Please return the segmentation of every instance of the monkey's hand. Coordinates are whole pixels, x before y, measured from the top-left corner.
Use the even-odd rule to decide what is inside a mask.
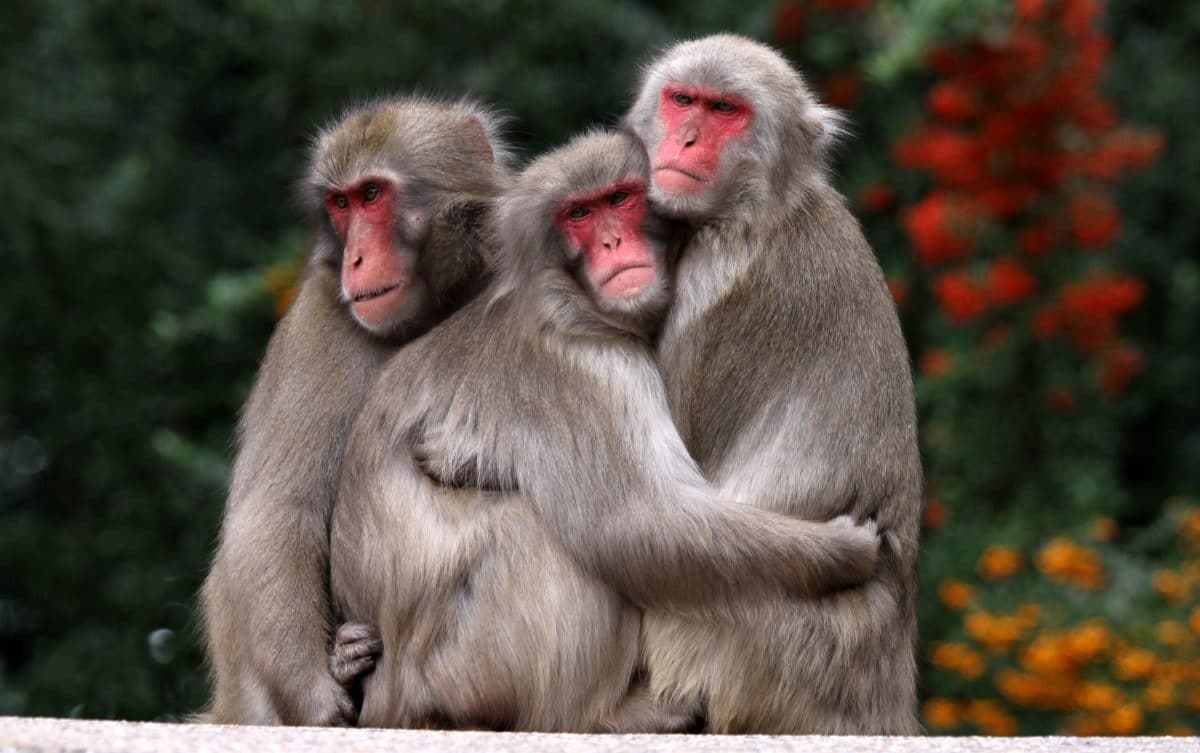
[[[834,589],[860,585],[870,579],[875,573],[878,561],[881,539],[876,522],[870,518],[860,523],[848,515],[841,515],[826,523],[829,534],[834,537],[839,544],[832,551],[834,566],[830,568],[829,586]]]
[[[460,436],[452,449],[446,432],[428,426],[413,441],[413,460],[423,473],[441,485],[453,488],[493,491],[510,491],[516,489],[516,484],[495,468],[495,464],[486,460],[483,446],[475,437]]]
[[[329,671],[336,683],[332,688],[328,698],[311,723],[317,726],[353,726],[357,722],[361,697],[361,679],[374,669],[376,659],[382,652],[384,646],[375,627],[359,623],[344,623],[338,628],[329,660]]]
[[[338,628],[330,658],[330,671],[336,681],[349,691],[355,691],[363,676],[373,671],[377,657],[383,653],[383,643],[377,627],[359,623],[344,623]]]

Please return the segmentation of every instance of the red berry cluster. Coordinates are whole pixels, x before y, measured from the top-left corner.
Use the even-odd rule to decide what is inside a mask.
[[[1158,133],[1125,127],[1099,88],[1112,44],[1096,25],[1102,9],[1100,0],[1015,0],[1009,32],[933,51],[928,62],[937,79],[926,95],[928,114],[893,150],[898,165],[930,175],[935,184],[925,197],[902,211],[901,220],[919,263],[935,275],[930,289],[950,321],[962,325],[1029,300],[1038,306],[1030,321],[1037,338],[1061,337],[1099,360],[1104,388],[1119,393],[1142,365],[1135,348],[1119,341],[1119,319],[1142,302],[1144,287],[1139,280],[1109,270],[1101,252],[1121,235],[1121,218],[1112,193],[1113,184],[1126,171],[1151,165],[1162,153],[1163,141]],[[1046,258],[1074,253],[1079,263],[1050,265]],[[1084,280],[1062,281],[1061,270],[1070,268]]]

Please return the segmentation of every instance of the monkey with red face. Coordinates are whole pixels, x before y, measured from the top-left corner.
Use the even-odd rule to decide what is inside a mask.
[[[499,202],[493,219],[499,279],[497,285],[391,359],[372,389],[349,437],[332,527],[332,592],[341,615],[352,623],[377,625],[385,649],[364,682],[360,724],[535,730],[672,731],[692,718],[651,700],[638,684],[640,608],[725,607],[754,595],[817,595],[861,582],[873,573],[878,543],[873,524],[804,521],[718,499],[690,458],[669,417],[667,399],[649,347],[650,337],[669,300],[667,263],[671,228],[647,207],[649,164],[640,143],[629,134],[592,133],[534,161]]]
[[[674,298],[658,341],[657,354],[673,419],[689,452],[722,496],[813,521],[844,515],[877,519],[882,537],[878,574],[859,588],[815,598],[746,600],[727,612],[646,610],[644,647],[652,689],[658,697],[689,704],[703,714],[710,730],[720,732],[909,734],[916,733],[915,595],[922,484],[909,360],[895,310],[878,264],[842,196],[828,183],[825,147],[840,130],[837,116],[818,103],[798,73],[775,51],[740,36],[718,35],[672,46],[647,68],[627,122],[647,144],[653,168],[649,199],[657,211],[687,223],[693,231],[679,257]]]
[[[343,630],[336,652],[329,657],[333,619],[328,594],[329,516],[335,497],[346,438],[368,388],[388,356],[474,296],[487,282],[482,213],[508,179],[507,157],[495,116],[477,105],[412,97],[379,101],[353,110],[317,138],[304,189],[315,227],[314,243],[297,299],[274,333],[239,424],[239,445],[217,551],[202,593],[201,605],[214,698],[202,719],[220,723],[347,724],[358,712],[344,680],[363,670],[380,645],[368,630]]]

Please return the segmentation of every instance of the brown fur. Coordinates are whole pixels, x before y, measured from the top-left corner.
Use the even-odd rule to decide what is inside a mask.
[[[329,517],[337,488],[346,436],[375,375],[395,349],[462,304],[483,287],[486,277],[478,228],[481,210],[505,179],[506,152],[498,139],[494,117],[471,103],[444,103],[422,98],[384,100],[353,110],[318,138],[304,187],[317,233],[297,299],[274,333],[239,424],[239,447],[217,551],[200,599],[214,696],[203,720],[221,723],[336,725],[352,720],[356,711],[348,693],[330,673],[331,616],[328,593]],[[326,191],[382,167],[401,177],[408,203],[425,207],[432,216],[425,228],[397,228],[420,251],[419,282],[429,293],[425,306],[386,338],[370,335],[355,323],[345,305],[340,281],[341,247],[320,205]]]
[[[838,131],[839,119],[817,103],[800,77],[776,52],[744,38],[721,35],[675,45],[648,67],[628,121],[653,154],[664,133],[656,114],[659,92],[667,81],[741,95],[755,110],[751,132],[723,153],[719,184],[704,197],[651,195],[660,211],[692,224],[695,233],[681,253],[674,302],[656,350],[674,421],[705,477],[726,495],[772,511],[819,521],[842,515],[876,518],[883,539],[878,575],[860,588],[815,598],[750,600],[727,613],[646,611],[645,650],[652,689],[658,696],[700,708],[713,732],[908,734],[917,733],[915,662],[917,554],[922,488],[909,360],[895,311],[878,264],[844,200],[828,183],[823,147]]]
[[[864,580],[873,571],[878,543],[873,525],[799,521],[717,499],[686,452],[674,427],[646,336],[667,299],[651,295],[641,310],[606,306],[589,287],[551,219],[566,200],[647,173],[645,154],[627,134],[590,134],[532,163],[501,202],[497,214],[499,285],[393,357],[373,388],[349,440],[332,531],[332,592],[345,619],[378,626],[385,650],[365,682],[361,725],[544,730],[670,731],[682,728],[691,718],[652,700],[644,685],[629,685],[637,672],[640,606],[720,604],[764,591],[813,594]],[[660,258],[666,251],[669,228],[652,216],[644,231]]]

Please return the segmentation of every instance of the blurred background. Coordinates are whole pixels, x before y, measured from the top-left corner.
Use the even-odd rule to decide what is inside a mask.
[[[470,92],[513,114],[512,139],[527,157],[625,109],[640,62],[679,37],[732,29],[775,44],[798,63],[828,102],[850,113],[855,132],[838,154],[836,183],[853,203],[889,277],[913,355],[928,487],[922,559],[922,717],[933,734],[1153,734],[1200,732],[1200,399],[1200,141],[1200,4],[1128,0],[850,0],[634,2],[406,2],[43,0],[0,9],[0,258],[10,266],[0,279],[0,713],[170,720],[197,710],[207,698],[192,610],[216,534],[232,453],[232,427],[274,323],[287,307],[308,237],[292,195],[310,136],[351,100],[394,91]]]

